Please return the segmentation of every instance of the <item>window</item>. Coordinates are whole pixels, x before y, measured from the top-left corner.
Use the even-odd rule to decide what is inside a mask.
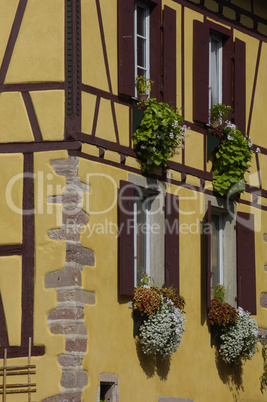
[[[139,286],[141,282],[142,276],[142,272],[146,272],[150,276],[150,250],[152,246],[151,243],[151,233],[150,229],[151,225],[151,218],[152,200],[148,197],[139,189],[139,191],[135,191],[134,210],[134,285]]]
[[[103,374],[100,374],[100,385],[98,388],[97,397],[97,401],[95,402],[99,402],[100,400],[113,402],[119,402],[118,376],[114,374],[105,373],[101,373]]]
[[[193,119],[198,122],[206,124],[209,122],[209,108],[216,103],[222,103],[232,106],[234,110],[234,122],[245,136],[246,120],[246,64],[245,59],[246,47],[244,42],[236,38],[234,43],[231,30],[216,24],[210,21],[204,23],[194,20],[193,51]]]
[[[222,40],[218,35],[211,34],[209,42],[209,108],[215,104],[222,103],[222,71],[223,67],[222,62],[223,62],[222,57],[222,53],[223,45]]]
[[[223,284],[223,227],[223,223],[222,214],[218,213],[212,213],[211,216],[211,257],[210,255],[211,261],[211,288],[214,289],[217,284]]]
[[[149,9],[150,8],[141,3],[137,2],[135,3],[134,22],[134,37],[135,59],[135,76],[140,75],[150,78],[150,62],[149,33]]]
[[[227,292],[226,297],[226,301],[233,306],[240,306],[256,315],[256,294],[255,271],[254,219],[253,215],[246,213],[236,213],[235,204],[206,195],[207,207],[207,249],[207,306],[210,307],[210,302],[213,296],[213,290],[218,283],[224,285]]]
[[[173,285],[179,293],[179,212],[178,197],[165,193],[162,183],[153,180],[149,180],[143,177],[129,174],[129,182],[121,181],[120,185],[119,204],[119,211],[120,215],[119,224],[120,231],[119,242],[120,267],[119,271],[120,295],[132,296],[134,292],[134,286],[140,285],[141,273],[145,271],[153,278],[156,285],[160,287],[164,285],[169,286]]]
[[[176,49],[176,11],[165,5],[162,14],[162,0],[147,0],[143,1],[127,0],[118,0],[118,40],[119,52],[118,91],[120,95],[130,97],[136,97],[135,86],[135,79],[137,74],[142,74],[154,81],[150,96],[171,104],[176,108],[176,52],[173,50]]]

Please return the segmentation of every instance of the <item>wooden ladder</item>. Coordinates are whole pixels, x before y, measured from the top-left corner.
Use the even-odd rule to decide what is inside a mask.
[[[0,395],[2,395],[2,402],[6,402],[6,396],[9,394],[16,394],[27,393],[28,397],[27,401],[31,402],[31,394],[36,392],[36,383],[31,383],[31,375],[36,374],[36,365],[31,364],[31,337],[29,340],[28,364],[24,365],[12,366],[7,366],[7,349],[4,349],[4,365],[0,367],[0,377],[3,377],[3,383],[0,387]],[[23,383],[11,383],[7,382],[7,376],[27,376],[27,382]]]

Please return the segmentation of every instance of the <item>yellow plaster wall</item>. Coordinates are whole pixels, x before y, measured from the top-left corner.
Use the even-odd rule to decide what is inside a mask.
[[[0,196],[0,208],[1,212],[0,227],[0,245],[18,244],[22,244],[22,202],[23,180],[23,154],[2,154],[0,157],[1,187]]]
[[[45,81],[64,81],[64,23],[65,5],[62,0],[29,0],[27,4],[19,33],[9,67],[6,76],[5,83],[9,83]]]
[[[0,93],[0,119],[1,123],[0,128],[0,142],[29,142],[34,140],[26,108],[21,94],[17,92],[8,92],[6,93]]]
[[[83,73],[82,82],[85,84],[90,85],[105,91],[109,91],[108,82],[106,72],[103,52],[97,13],[96,4],[95,0],[82,0],[81,3],[82,49],[83,58],[82,59],[82,69]],[[112,19],[109,19],[108,14],[106,14],[105,22],[109,26],[105,26],[105,31],[114,38],[114,33],[117,33],[117,25],[111,23]],[[102,7],[103,2],[101,0],[100,4],[102,13],[105,13],[105,9],[110,10],[110,6],[115,9],[110,12],[113,17],[116,9],[114,1],[109,0],[104,2],[106,7]],[[117,60],[112,53],[117,51],[116,48],[117,40],[115,37],[108,54],[113,56],[109,58],[109,64],[113,58],[113,60]],[[113,87],[116,92],[118,91],[114,81]]]
[[[267,89],[265,84],[267,79],[267,71],[266,67],[267,63],[267,44],[262,42],[262,48],[258,76],[253,109],[251,128],[251,135],[253,142],[260,146],[267,147],[267,141],[265,135],[263,135],[263,128],[265,124],[265,117],[266,109],[265,105],[266,103]],[[250,55],[249,59],[247,63],[250,63]],[[258,46],[256,46],[256,51],[258,50]],[[250,54],[254,55],[253,53]]]
[[[58,141],[64,139],[64,127],[65,105],[65,95],[64,91],[54,90],[56,91],[34,91],[30,93],[36,114],[39,125],[42,135],[44,141]]]
[[[190,8],[185,8],[184,13],[184,24],[185,28],[184,45],[184,63],[185,67],[184,76],[185,100],[184,112],[185,112],[184,118],[188,121],[193,121],[193,108],[192,104],[193,84],[193,20],[197,20],[203,22],[203,17],[201,14],[189,9]]]
[[[19,346],[21,341],[21,297],[22,281],[21,256],[11,256],[9,257],[0,257],[0,291],[4,310],[7,328],[9,343],[10,346]]]
[[[2,0],[1,3],[1,8],[2,12],[0,14],[0,35],[1,39],[0,44],[0,64],[1,66],[2,62],[7,44],[12,26],[15,15],[19,1],[20,0]]]
[[[185,164],[194,167],[194,168],[203,170],[203,165],[204,157],[203,159],[204,149],[204,135],[191,130],[189,136],[185,138]]]
[[[200,228],[205,212],[205,201],[202,193],[185,188],[167,184],[166,191],[179,195],[180,215],[180,293],[186,298],[186,330],[177,353],[173,355],[170,364],[157,362],[154,358],[144,356],[137,345],[133,335],[132,311],[128,305],[129,298],[118,298],[118,240],[116,236],[117,214],[117,190],[120,180],[127,180],[128,172],[85,160],[80,160],[80,179],[90,185],[90,191],[84,198],[83,207],[89,216],[89,223],[81,238],[82,245],[93,250],[95,255],[95,266],[83,268],[83,285],[86,290],[95,292],[96,304],[85,307],[85,320],[88,331],[88,347],[83,364],[84,368],[89,374],[89,384],[84,390],[83,401],[95,401],[101,373],[112,373],[118,375],[120,400],[132,402],[139,401],[153,402],[160,396],[191,398],[198,402],[216,401],[221,402],[236,400],[243,401],[265,401],[260,391],[259,378],[262,374],[262,360],[259,353],[243,366],[242,387],[241,389],[225,365],[217,362],[215,347],[210,347],[210,335],[206,321],[206,315],[202,303],[204,299],[201,288],[201,235]],[[265,252],[257,257],[257,264],[262,266],[267,257]],[[262,288],[259,282],[261,278],[257,276],[257,290]],[[257,236],[256,243],[256,254],[259,248]],[[259,220],[257,215],[256,221],[257,225]],[[264,315],[261,320],[266,320]]]

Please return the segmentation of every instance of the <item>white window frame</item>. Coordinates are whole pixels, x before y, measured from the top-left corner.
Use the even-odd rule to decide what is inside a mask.
[[[149,18],[150,14],[150,10],[148,6],[142,3],[137,1],[136,3],[135,1],[134,18],[134,44],[135,66],[135,77],[137,76],[138,72],[138,68],[140,68],[144,70],[144,74],[141,75],[144,75],[148,80],[150,77],[150,20]],[[145,42],[145,67],[139,66],[138,67],[137,60],[137,38],[139,37],[146,41]],[[137,7],[142,7],[145,11],[145,29],[146,35],[144,36],[137,34]],[[135,88],[135,96],[137,96],[137,91]]]
[[[222,252],[221,261],[221,269],[222,275],[219,281],[226,287],[226,297],[225,301],[237,308],[237,261],[236,238],[236,206],[234,202],[230,200],[225,200],[206,194],[205,197],[205,211],[208,212],[208,202],[211,201],[211,215],[219,214],[221,217],[220,229],[221,233],[221,240],[222,245],[221,248]],[[211,259],[211,254],[207,258]]]
[[[137,236],[138,214],[142,213],[145,215],[144,224],[148,228],[150,227],[151,219],[150,220],[151,200],[147,201],[146,196],[142,201],[142,206],[141,211],[137,211],[137,201],[138,195],[134,202],[134,287],[141,285],[137,283]],[[150,230],[145,230],[145,228],[141,228],[145,231],[145,237],[144,235],[145,241],[145,266],[144,268],[146,273],[150,276],[150,247],[151,241]]]
[[[224,257],[223,259],[224,251],[224,243],[223,222],[223,216],[222,212],[220,212],[212,210],[211,213],[211,220],[213,215],[218,217],[218,255],[219,253],[218,260],[218,282],[219,284],[223,284],[224,276]],[[212,253],[210,257],[212,261]],[[211,287],[212,285],[212,277],[211,279]]]
[[[216,75],[217,79],[218,89],[218,98],[216,102],[214,103],[222,103],[222,89],[223,85],[222,81],[223,57],[223,42],[222,38],[218,35],[212,33],[210,34],[209,47],[209,108],[213,107],[212,102],[212,76],[211,72],[212,70],[211,49],[212,40],[214,40],[219,43],[218,44],[218,52],[217,56],[218,62]]]
[[[156,286],[162,287],[165,282],[165,187],[163,183],[157,180],[135,175],[130,173],[128,176],[128,181],[136,186],[137,190],[136,192],[139,197],[143,192],[144,196],[144,205],[148,202],[147,208],[148,210],[146,223],[149,223],[149,233],[147,233],[146,241],[147,273],[153,280]],[[135,227],[136,217],[136,206],[134,205],[133,227],[134,229],[134,254],[136,257],[136,231]],[[136,287],[136,277],[137,279],[136,270],[137,265],[135,257],[134,262],[134,284]]]

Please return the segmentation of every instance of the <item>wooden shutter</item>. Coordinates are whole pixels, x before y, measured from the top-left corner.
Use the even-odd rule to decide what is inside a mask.
[[[233,106],[232,97],[232,60],[233,44],[232,37],[229,37],[224,39],[223,44],[223,60],[222,75],[223,73],[222,80],[222,87],[223,85],[222,92],[222,100],[225,105]]]
[[[164,102],[169,103],[176,110],[176,11],[165,5],[164,10],[163,38],[163,48],[164,78],[164,89],[163,94]]]
[[[235,92],[234,97],[234,108],[235,124],[245,137],[246,131],[246,46],[244,42],[236,38],[235,43],[235,61],[234,88]]]
[[[120,231],[119,238],[119,257],[120,261],[119,268],[119,291],[120,295],[130,296],[134,296],[134,221],[133,223],[134,215],[134,186],[128,182],[124,181],[120,181],[119,208],[120,223],[119,227]]]
[[[161,4],[161,0],[157,0],[157,2],[150,2],[151,7],[150,10],[150,78],[155,82],[152,86],[151,93],[151,97],[156,98],[159,102],[161,99],[161,11],[162,7]]]
[[[118,0],[118,29],[119,63],[119,93],[133,97],[135,94],[135,87],[134,64],[134,0]]]
[[[238,212],[237,217],[237,265],[238,303],[243,309],[249,311],[251,314],[256,315],[256,287],[255,264],[255,250],[254,227],[254,216],[248,213]]]
[[[206,279],[206,298],[207,308],[209,309],[211,306],[211,234],[212,236],[211,230],[212,226],[211,225],[211,201],[208,201],[208,208],[206,217],[207,229],[207,257],[206,262],[207,266]]]
[[[200,122],[208,123],[209,117],[209,27],[201,22],[194,20],[194,24],[193,26],[194,30],[193,43],[193,119]]]
[[[165,285],[168,287],[173,286],[177,290],[177,294],[179,294],[179,199],[177,196],[167,193],[166,196],[166,205],[165,210],[166,214],[165,225],[166,225],[165,230]]]

